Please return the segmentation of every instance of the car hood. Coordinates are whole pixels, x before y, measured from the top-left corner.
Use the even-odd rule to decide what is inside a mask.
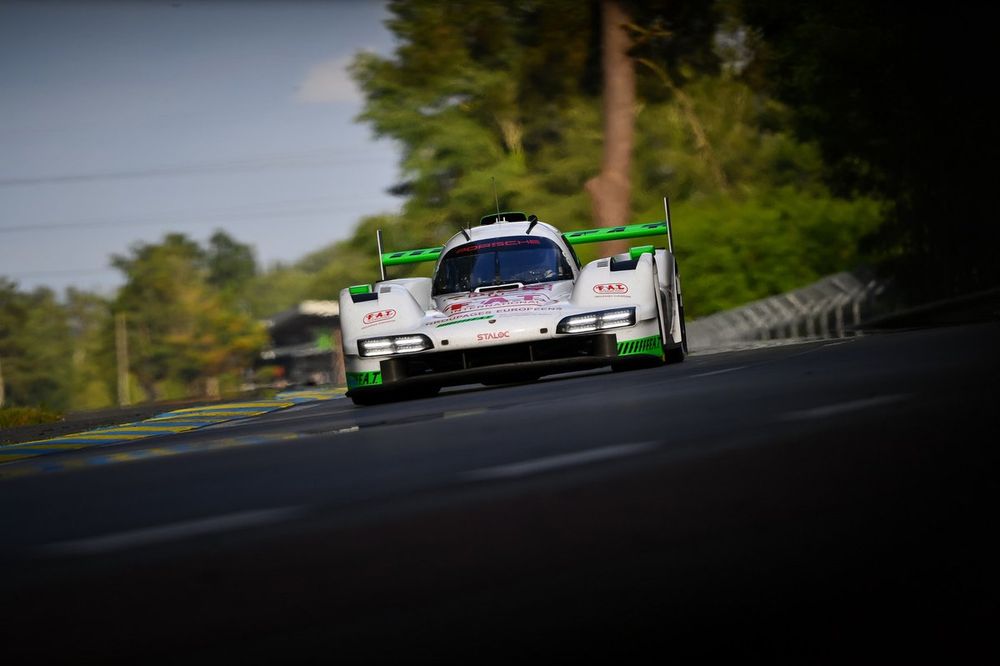
[[[446,295],[435,298],[434,323],[442,323],[436,320],[441,318],[460,319],[471,316],[500,315],[523,316],[563,310],[567,305],[573,291],[573,282],[568,280],[559,282],[533,284],[515,288]]]

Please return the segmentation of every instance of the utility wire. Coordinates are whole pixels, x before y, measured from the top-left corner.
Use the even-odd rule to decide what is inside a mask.
[[[350,210],[354,206],[327,206],[323,207],[268,211],[263,210],[240,212],[236,210],[201,213],[179,213],[172,217],[132,218],[96,220],[85,222],[58,222],[0,227],[0,234],[9,233],[30,233],[44,231],[127,227],[174,226],[189,227],[215,223],[256,222],[271,220],[283,220],[336,214],[345,210]],[[384,203],[382,200],[361,200],[354,202],[363,205]]]
[[[0,177],[0,187],[88,182],[211,173],[250,172],[264,170],[287,168],[308,168],[330,166],[343,167],[382,162],[382,158],[368,157],[348,157],[351,153],[338,152],[331,156],[329,149],[310,153],[298,153],[213,162],[202,162],[154,167],[93,172],[71,173],[44,175]]]

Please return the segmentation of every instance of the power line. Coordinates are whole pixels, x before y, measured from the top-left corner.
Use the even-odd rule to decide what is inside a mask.
[[[29,233],[43,231],[129,227],[174,226],[199,226],[205,224],[276,220],[283,220],[336,214],[345,210],[351,210],[355,206],[327,206],[323,207],[269,211],[257,210],[242,212],[224,209],[214,212],[200,213],[174,213],[172,217],[134,218],[95,220],[88,222],[58,222],[0,227],[0,233]],[[383,203],[383,200],[356,200],[355,204],[366,205]]]
[[[61,269],[38,271],[28,271],[6,272],[0,273],[0,277],[11,277],[30,278],[63,275],[75,275],[102,274],[119,270],[112,267],[106,268]]]
[[[339,167],[382,162],[381,158],[367,157],[349,157],[350,153],[338,152],[334,155],[329,155],[329,149],[317,152],[284,154],[215,162],[203,162],[132,169],[91,172],[25,176],[19,176],[0,178],[0,187],[5,187],[46,184],[58,184],[186,175],[201,173],[216,173],[249,172],[280,168],[310,168],[328,166],[335,166]]]

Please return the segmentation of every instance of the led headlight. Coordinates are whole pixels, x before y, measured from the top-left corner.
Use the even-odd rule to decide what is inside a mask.
[[[557,333],[565,334],[589,332],[629,326],[635,324],[635,307],[630,307],[576,315],[562,319],[557,326]]]
[[[358,340],[358,348],[360,356],[364,357],[389,355],[416,352],[430,349],[434,346],[426,335],[404,335],[362,339]]]

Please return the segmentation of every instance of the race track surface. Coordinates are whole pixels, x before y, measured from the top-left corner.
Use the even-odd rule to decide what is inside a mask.
[[[103,662],[205,663],[311,661],[474,662],[704,659],[718,655],[813,663],[918,658],[962,662],[995,660],[996,595],[995,500],[1000,325],[991,323],[865,335],[848,339],[690,356],[683,364],[624,373],[601,371],[549,378],[532,385],[451,389],[434,398],[363,408],[343,399],[303,405],[251,419],[115,447],[116,452],[148,451],[150,457],[90,466],[85,458],[113,450],[70,452],[79,468],[50,472],[36,463],[0,480],[0,600],[4,663]]]

